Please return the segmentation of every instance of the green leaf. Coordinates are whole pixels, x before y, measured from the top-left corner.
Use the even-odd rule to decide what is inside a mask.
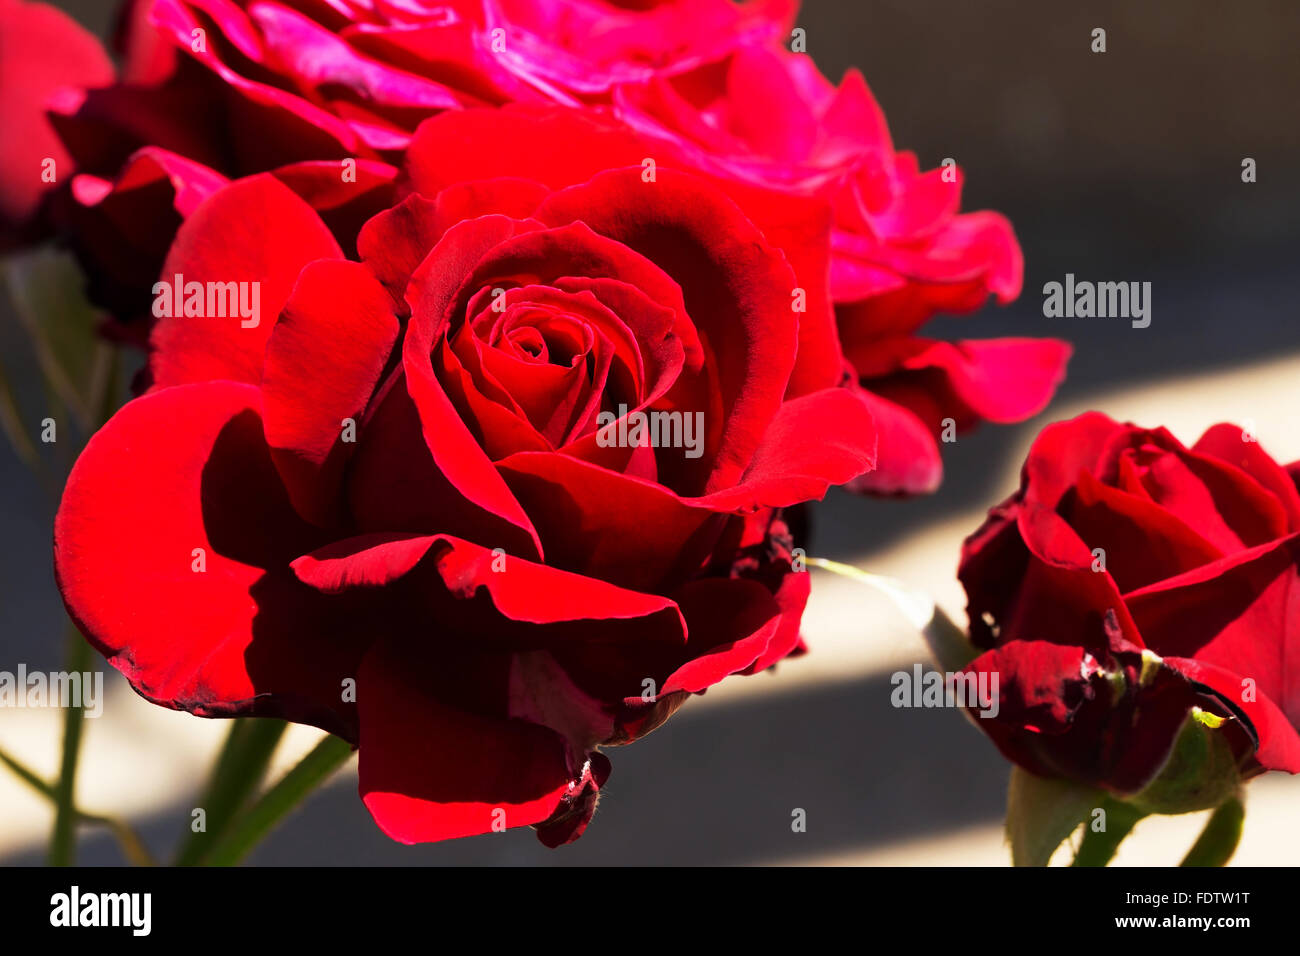
[[[31,431],[27,426],[25,417],[20,409],[18,401],[4,368],[0,364],[0,428],[6,435],[19,458],[30,468],[37,468],[40,464],[40,460]]]
[[[900,611],[924,637],[931,652],[941,669],[954,672],[962,670],[979,655],[980,651],[971,644],[964,630],[954,623],[926,592],[895,578],[867,572],[853,566],[827,559],[808,557],[805,563],[867,585],[889,597]]]
[[[84,278],[74,258],[65,251],[49,247],[42,247],[7,260],[4,264],[4,276],[18,318],[30,340],[53,401],[66,406],[83,429],[91,428],[95,411],[93,398],[103,392],[103,378],[108,372],[102,349],[97,349],[99,313],[84,295]]]
[[[331,735],[326,737],[243,815],[236,826],[207,856],[204,862],[212,866],[229,866],[238,864],[284,817],[349,759],[352,753],[352,746],[343,739]]]
[[[1007,801],[1006,832],[1011,848],[1013,866],[1046,866],[1054,852],[1079,824],[1087,819],[1094,809],[1102,806],[1107,797],[1103,791],[1062,780],[1041,778],[1017,766],[1012,769]]]
[[[922,631],[924,637],[932,655],[940,669],[950,672],[957,672],[963,670],[977,658],[982,651],[972,645],[966,632],[950,619],[944,611],[936,603],[931,621]]]
[[[205,830],[197,832],[191,830],[175,861],[176,866],[192,866],[203,862],[205,856],[232,827],[253,793],[260,787],[271,759],[288,726],[284,720],[265,718],[241,718],[233,721],[229,734],[214,768],[206,791],[199,805],[204,810]]]

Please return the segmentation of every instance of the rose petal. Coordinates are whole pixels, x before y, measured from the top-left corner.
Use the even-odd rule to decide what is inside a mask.
[[[305,266],[268,341],[262,385],[265,407],[265,430],[274,460],[296,509],[308,520],[327,527],[339,519],[344,468],[356,448],[356,432],[396,343],[400,328],[390,297],[363,265],[340,260],[321,260]],[[352,437],[345,437],[350,420]]]
[[[265,174],[231,183],[206,199],[180,228],[164,264],[161,281],[171,286],[179,274],[185,283],[255,283],[260,299],[260,314],[254,318],[179,315],[160,319],[153,332],[150,365],[154,387],[222,379],[260,383],[266,342],[303,266],[317,259],[342,258],[337,242],[309,206],[273,177]]]
[[[0,174],[6,186],[0,194],[0,224],[6,231],[21,229],[34,214],[51,183],[45,180],[43,164],[47,158],[55,161],[52,170],[58,183],[68,181],[75,170],[72,161],[45,115],[47,99],[60,87],[96,87],[112,83],[116,71],[97,39],[66,14],[46,4],[6,0],[0,4],[0,128],[5,132],[0,147]]]
[[[942,465],[936,440],[930,429],[914,414],[902,406],[864,389],[859,389],[859,397],[869,411],[877,437],[875,467],[852,481],[848,486],[854,491],[885,495],[915,495],[932,493],[939,486],[942,476]]]
[[[354,675],[366,642],[340,613],[342,605],[298,583],[289,572],[289,559],[322,544],[320,534],[295,516],[263,440],[258,390],[252,386],[224,382],[167,388],[129,403],[90,441],[69,478],[55,526],[55,569],[68,610],[82,631],[143,696],[162,705],[207,716],[276,715],[350,735],[356,723],[352,705],[342,702],[341,680]],[[130,542],[130,560],[123,560],[124,542]],[[302,654],[307,639],[312,653]]]
[[[706,422],[707,445],[703,457],[681,465],[682,481],[673,487],[694,488],[705,494],[734,485],[749,464],[787,389],[799,328],[791,306],[795,280],[789,266],[729,199],[694,176],[661,169],[655,182],[646,184],[636,170],[612,170],[595,176],[590,182],[555,193],[535,212],[537,218],[554,226],[581,221],[598,233],[617,240],[660,266],[681,285],[686,308],[705,346],[706,366],[701,374],[711,392],[720,396],[724,420]]]

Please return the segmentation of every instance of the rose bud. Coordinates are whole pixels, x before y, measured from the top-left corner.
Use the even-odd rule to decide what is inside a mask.
[[[1300,497],[1296,464],[1285,469],[1268,456],[1249,431],[1225,423],[1211,428],[1189,449],[1163,428],[1145,429],[1092,413],[1046,428],[1031,447],[1018,492],[992,510],[985,524],[964,543],[959,575],[968,595],[972,642],[980,652],[968,669],[999,678],[997,715],[973,716],[1007,758],[1033,774],[1102,788],[1145,812],[1181,812],[1217,806],[1244,780],[1269,770],[1300,771],[1300,591]]]

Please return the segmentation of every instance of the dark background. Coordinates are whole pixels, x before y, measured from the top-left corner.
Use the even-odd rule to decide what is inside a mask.
[[[1295,123],[1300,91],[1300,5],[1293,0],[1199,0],[1062,2],[971,0],[805,1],[806,50],[833,79],[852,65],[862,70],[889,118],[895,145],[917,151],[924,169],[953,156],[967,173],[964,209],[997,208],[1015,224],[1026,258],[1025,292],[1015,305],[933,324],[935,337],[1056,336],[1072,339],[1077,350],[1061,398],[1243,363],[1297,350],[1292,282],[1300,241],[1300,140]],[[576,846],[547,852],[526,831],[412,849],[381,836],[346,782],[318,794],[255,854],[262,863],[733,863],[854,850],[1002,818],[1007,766],[975,731],[949,712],[892,710],[886,674],[825,688],[782,692],[776,677],[769,694],[693,714],[691,707],[647,739],[612,754],[616,770],[592,830]],[[7,445],[0,453],[0,667],[58,668],[62,653],[60,603],[50,572],[48,504]],[[983,429],[945,450],[947,479],[936,496],[908,502],[862,500],[835,492],[817,512],[815,552],[848,561],[930,521],[994,502],[1011,489],[993,484],[1027,426]],[[1069,272],[1081,279],[1153,282],[1153,323],[1141,331],[1120,320],[1044,319],[1041,286]],[[164,850],[188,817],[188,805],[139,823],[155,850]],[[105,0],[55,3],[104,36],[114,5]],[[116,862],[116,850],[104,839],[83,843],[84,862]],[[790,833],[791,807],[809,809],[809,833]],[[5,302],[0,346],[18,349]],[[1107,29],[1107,53],[1090,52],[1092,28]],[[1257,160],[1257,183],[1240,181],[1245,156]],[[1295,406],[1300,387],[1274,397]],[[34,853],[7,862],[37,862]]]

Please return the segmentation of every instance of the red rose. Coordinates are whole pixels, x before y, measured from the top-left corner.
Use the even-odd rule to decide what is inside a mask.
[[[150,326],[147,317],[154,297],[150,291],[181,222],[230,179],[208,167],[162,148],[146,147],[134,152],[111,181],[86,172],[72,179],[71,200],[55,207],[68,243],[86,267],[88,295],[115,318],[104,329],[112,337],[144,344]],[[393,180],[398,170],[384,162],[361,159],[345,172],[338,160],[298,162],[272,169],[271,173],[314,209],[347,254],[355,254],[355,235],[366,220],[395,201]]]
[[[916,334],[934,312],[972,310],[992,293],[1005,302],[1020,291],[1022,259],[1009,225],[995,213],[958,214],[961,181],[956,167],[920,175],[914,155],[894,152],[881,112],[856,71],[836,90],[806,57],[779,48],[793,20],[793,3],[766,0],[740,5],[723,0],[625,4],[611,0],[471,0],[433,5],[141,0],[126,6],[119,35],[129,81],[54,103],[54,123],[80,171],[59,207],[61,225],[88,272],[90,297],[124,322],[111,328],[119,337],[142,338],[150,284],[178,225],[218,184],[253,173],[272,170],[320,213],[347,255],[360,222],[391,204],[393,164],[400,165],[417,124],[432,114],[486,105],[559,104],[582,114],[596,109],[638,129],[638,154],[707,174],[719,182],[788,257],[798,276],[815,275],[826,296],[808,303],[794,390],[803,391],[844,373],[857,378],[881,439],[880,465],[853,485],[879,494],[933,491],[943,473],[937,436],[986,421],[1016,422],[1043,408],[1062,376],[1070,348],[1054,340],[935,341]],[[774,188],[825,207],[832,225],[819,246],[750,208],[749,198]],[[355,163],[355,183],[340,182],[341,163]],[[812,219],[801,212],[794,227],[806,228]]]
[[[1176,735],[1194,706],[1227,719],[1218,730],[1244,777],[1268,770],[1300,771],[1300,530],[1299,467],[1279,467],[1243,429],[1226,424],[1213,427],[1189,450],[1164,429],[1146,430],[1091,413],[1045,429],[1029,452],[1020,491],[992,511],[986,524],[965,542],[959,576],[967,590],[973,642],[985,651],[970,667],[1000,678],[1000,706],[996,717],[975,720],[1009,759],[1040,776],[1063,777],[1128,796],[1142,790],[1163,767]]]
[[[146,294],[179,222],[223,180],[274,170],[324,217],[345,249],[362,221],[392,202],[385,187],[420,121],[443,110],[518,102],[579,104],[607,99],[610,85],[689,69],[742,43],[765,42],[788,30],[794,6],[784,0],[762,0],[739,6],[727,0],[679,0],[631,5],[601,0],[457,0],[439,5],[242,1],[218,4],[175,0],[131,0],[123,6],[116,41],[125,61],[123,82],[101,89],[68,91],[50,105],[63,145],[58,145],[28,80],[14,86],[13,107],[40,124],[57,155],[70,154],[57,219],[89,273],[91,298],[128,324],[111,328],[119,336],[141,335],[129,325],[148,310]],[[68,23],[88,49],[82,68],[41,67],[0,49],[0,67],[79,86],[102,86],[113,79],[107,59],[91,37]],[[12,152],[35,196],[35,138]],[[339,165],[354,161],[360,189],[339,189]],[[16,192],[9,202],[30,205],[26,192]],[[101,61],[109,71],[103,78],[90,65]],[[82,174],[71,181],[72,159]]]
[[[641,131],[669,142],[693,165],[725,177],[778,186],[800,194],[830,196],[835,211],[830,279],[843,349],[868,394],[882,439],[879,467],[856,483],[861,489],[884,493],[933,491],[943,471],[936,439],[949,417],[956,431],[981,421],[1016,422],[1042,411],[1062,379],[1071,348],[1059,340],[1009,339],[949,343],[918,337],[918,329],[936,313],[966,313],[983,305],[992,293],[1004,304],[1020,294],[1023,260],[1009,222],[993,211],[959,214],[962,172],[954,165],[921,174],[915,154],[894,150],[884,116],[858,70],[849,71],[837,89],[805,54],[753,45],[738,48],[725,60],[687,73],[619,87],[615,92],[616,115]]]
[[[629,3],[618,0],[483,0],[485,26],[499,28],[504,67],[559,103],[605,102],[614,87],[678,75],[706,63],[716,62],[735,49],[756,45],[765,46],[788,37],[797,12],[798,0],[639,0]]]
[[[76,95],[76,88],[103,86],[114,81],[114,68],[96,39],[65,14],[48,5],[17,0],[0,0],[0,128],[4,133],[0,147],[0,249],[41,229],[38,219],[43,199],[55,186],[68,180],[74,171],[72,161],[46,117],[46,109],[59,96]]]
[[[570,141],[532,135],[555,117],[496,111],[445,114],[423,126],[412,147],[409,179],[421,190],[368,222],[356,240],[361,262],[347,261],[319,216],[274,177],[263,174],[218,188],[180,227],[157,289],[171,312],[175,283],[257,283],[260,318],[162,317],[153,331],[152,391],[127,405],[92,440],[71,474],[55,526],[56,573],[70,613],[91,640],[147,699],[202,715],[275,714],[328,729],[359,745],[362,796],[381,827],[399,841],[429,841],[531,823],[552,846],[582,833],[610,767],[600,747],[630,741],[656,727],[687,697],[732,674],[760,671],[795,650],[808,577],[790,570],[790,540],[778,509],[809,500],[871,467],[874,441],[869,412],[853,391],[834,387],[793,388],[804,350],[791,292],[799,283],[788,259],[734,202],[705,180],[663,167],[647,182],[642,165],[599,171],[602,127],[574,128]],[[757,207],[791,231],[806,207],[785,210],[777,195]],[[656,423],[638,446],[629,435],[647,419]]]
[[[599,0],[450,0],[436,4],[308,2],[304,0],[234,0],[217,4],[195,0],[133,0],[124,7],[119,38],[128,62],[127,83],[95,93],[66,111],[60,124],[67,137],[101,163],[124,159],[130,148],[151,145],[173,150],[233,176],[299,161],[351,157],[396,160],[421,120],[440,111],[521,102],[578,104],[606,99],[611,85],[676,73],[723,56],[738,45],[769,41],[789,28],[794,4],[785,0],[760,0],[741,5],[727,0],[673,0],[635,4]]]

